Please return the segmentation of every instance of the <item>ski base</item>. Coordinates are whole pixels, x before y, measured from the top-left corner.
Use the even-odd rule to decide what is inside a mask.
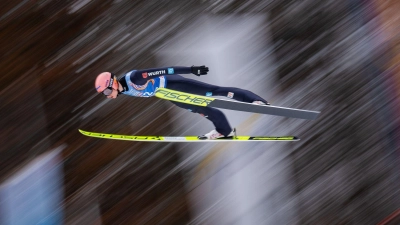
[[[230,138],[224,138],[209,140],[211,139],[199,139],[198,136],[136,136],[128,135],[112,134],[100,133],[84,131],[79,129],[79,132],[87,136],[91,137],[108,139],[129,141],[133,141],[156,142],[232,142],[255,141],[299,141],[300,139],[295,136],[238,136]]]

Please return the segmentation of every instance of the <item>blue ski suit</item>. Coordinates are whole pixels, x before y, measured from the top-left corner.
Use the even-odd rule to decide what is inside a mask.
[[[191,67],[181,67],[175,66],[173,67],[168,67],[139,70],[132,70],[119,79],[119,81],[124,89],[121,93],[127,95],[138,97],[151,97],[155,95],[155,91],[159,88],[166,88],[178,91],[206,96],[225,96],[239,101],[246,102],[261,101],[267,104],[267,101],[255,94],[247,90],[233,87],[222,87],[205,83],[195,80],[186,78],[178,74],[191,74]],[[172,103],[182,108],[201,115],[209,120],[214,124],[216,131],[226,136],[233,130],[223,112],[215,108],[198,106],[175,102]]]

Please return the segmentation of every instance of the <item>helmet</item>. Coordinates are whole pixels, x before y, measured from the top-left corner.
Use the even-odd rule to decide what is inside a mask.
[[[109,95],[111,94],[113,90],[118,90],[118,83],[116,80],[116,76],[112,73],[108,72],[104,72],[100,74],[99,74],[96,79],[95,82],[95,86],[96,90],[98,93],[102,93],[105,95]]]

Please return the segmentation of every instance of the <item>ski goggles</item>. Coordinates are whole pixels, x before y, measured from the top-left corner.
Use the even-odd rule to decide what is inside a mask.
[[[110,82],[108,86],[108,87],[105,88],[101,93],[106,96],[108,96],[112,94],[113,90],[119,91],[117,89],[113,88],[113,84],[116,79],[116,77],[114,73],[111,73]]]

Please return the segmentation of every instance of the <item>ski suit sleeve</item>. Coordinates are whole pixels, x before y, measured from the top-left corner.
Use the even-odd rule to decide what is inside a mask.
[[[144,85],[148,80],[153,79],[157,77],[176,74],[187,74],[191,73],[191,67],[180,67],[177,66],[173,67],[154,68],[139,70],[135,70],[131,73],[130,78],[131,81],[135,84],[140,85]]]
[[[137,70],[132,71],[131,75],[130,76],[130,80],[135,84],[140,85],[144,85],[148,80],[161,76],[177,74],[188,74],[192,73],[198,76],[207,74],[209,70],[208,71],[208,67],[204,66],[194,66],[190,67],[174,66],[174,67],[152,68],[151,69]]]

